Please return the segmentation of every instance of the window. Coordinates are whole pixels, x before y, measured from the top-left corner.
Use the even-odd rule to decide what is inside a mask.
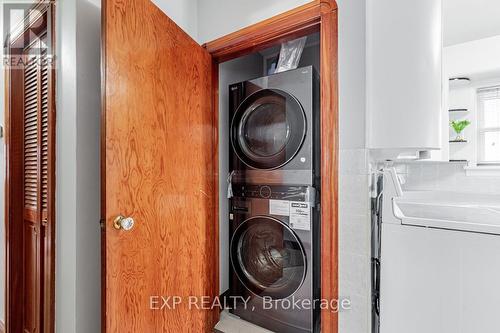
[[[478,89],[477,95],[478,97],[478,164],[500,164],[500,86]]]

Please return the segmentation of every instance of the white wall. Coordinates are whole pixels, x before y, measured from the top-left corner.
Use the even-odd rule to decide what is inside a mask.
[[[445,75],[449,77],[475,75],[479,75],[494,72],[500,72],[500,42],[500,35],[492,37],[469,42],[450,46],[444,48],[443,57],[443,61],[446,67],[446,71]]]
[[[77,204],[76,211],[76,311],[76,333],[100,332],[101,298],[101,254],[100,223],[100,120],[101,110],[100,67],[101,17],[100,9],[87,0],[77,0],[77,86],[76,145],[77,159],[76,170],[77,174],[76,199]]]
[[[199,32],[198,27],[198,6],[199,8],[198,0],[180,0],[176,1],[168,0],[151,0],[163,11],[178,25],[195,40],[198,40],[198,36]],[[199,0],[203,3],[205,1]]]
[[[199,11],[198,15],[199,33],[199,39],[200,43],[204,43],[263,20],[309,2],[309,0],[255,0],[251,1],[237,0],[233,1],[223,0],[199,0]]]
[[[366,147],[366,87],[366,15],[366,5],[365,0],[338,0],[339,12],[339,95],[340,139],[340,149],[358,149]]]
[[[56,97],[57,107],[56,144],[56,235],[56,332],[66,333],[79,332],[98,332],[100,327],[100,240],[99,217],[100,213],[99,190],[99,171],[100,59],[100,13],[97,7],[86,0],[65,0],[58,3],[56,24],[57,66],[57,86]]]
[[[340,146],[339,187],[339,291],[340,297],[350,297],[352,305],[352,310],[339,313],[339,333],[366,333],[371,332],[371,305],[370,264],[371,260],[370,245],[371,226],[370,215],[370,202],[368,190],[369,177],[368,158],[368,153],[366,149],[366,0],[338,0],[339,12],[339,116]]]
[[[498,18],[500,15],[500,2],[497,0],[475,0],[472,2],[469,0],[443,0],[443,11],[444,45],[448,46],[498,35],[500,34],[500,26],[498,23]]]
[[[76,0],[66,0],[58,4],[56,23],[57,73],[56,108],[57,116],[56,125],[56,252],[56,332],[60,333],[67,332],[76,332],[76,196],[76,96],[77,92],[76,81]]]

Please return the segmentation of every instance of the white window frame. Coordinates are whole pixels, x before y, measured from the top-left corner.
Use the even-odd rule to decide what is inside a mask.
[[[484,109],[482,101],[486,98],[481,98],[481,94],[490,91],[497,90],[498,99],[500,99],[500,85],[494,85],[480,88],[476,90],[477,106],[477,165],[500,165],[500,161],[485,161],[483,153],[485,149],[484,144],[485,142],[484,137],[485,133],[490,132],[500,132],[500,127],[484,127]]]

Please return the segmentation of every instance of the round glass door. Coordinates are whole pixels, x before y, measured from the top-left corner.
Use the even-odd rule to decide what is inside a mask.
[[[258,169],[273,169],[281,167],[290,161],[300,149],[306,134],[306,120],[304,112],[299,102],[292,96],[284,91],[273,89],[263,89],[249,96],[239,107],[233,117],[231,128],[231,142],[237,156],[248,166]]]
[[[253,293],[261,297],[268,296],[274,299],[281,299],[291,296],[303,283],[306,272],[306,256],[302,246],[294,232],[287,226],[278,220],[270,217],[258,216],[245,220],[235,231],[232,238],[230,255],[233,268],[242,284]]]

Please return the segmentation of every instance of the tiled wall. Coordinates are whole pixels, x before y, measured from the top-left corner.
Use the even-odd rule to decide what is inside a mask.
[[[500,177],[489,177],[467,176],[464,169],[465,163],[419,162],[409,162],[411,163],[397,165],[398,174],[402,175],[406,182],[403,186],[403,189],[410,190],[433,190],[446,191],[469,192],[489,194],[496,194],[500,193]]]
[[[339,315],[339,333],[370,333],[371,310],[370,265],[370,234],[371,230],[370,217],[370,211],[368,163],[368,155],[366,149],[340,149],[339,196],[339,291],[339,297],[351,299],[351,309],[341,311]]]

